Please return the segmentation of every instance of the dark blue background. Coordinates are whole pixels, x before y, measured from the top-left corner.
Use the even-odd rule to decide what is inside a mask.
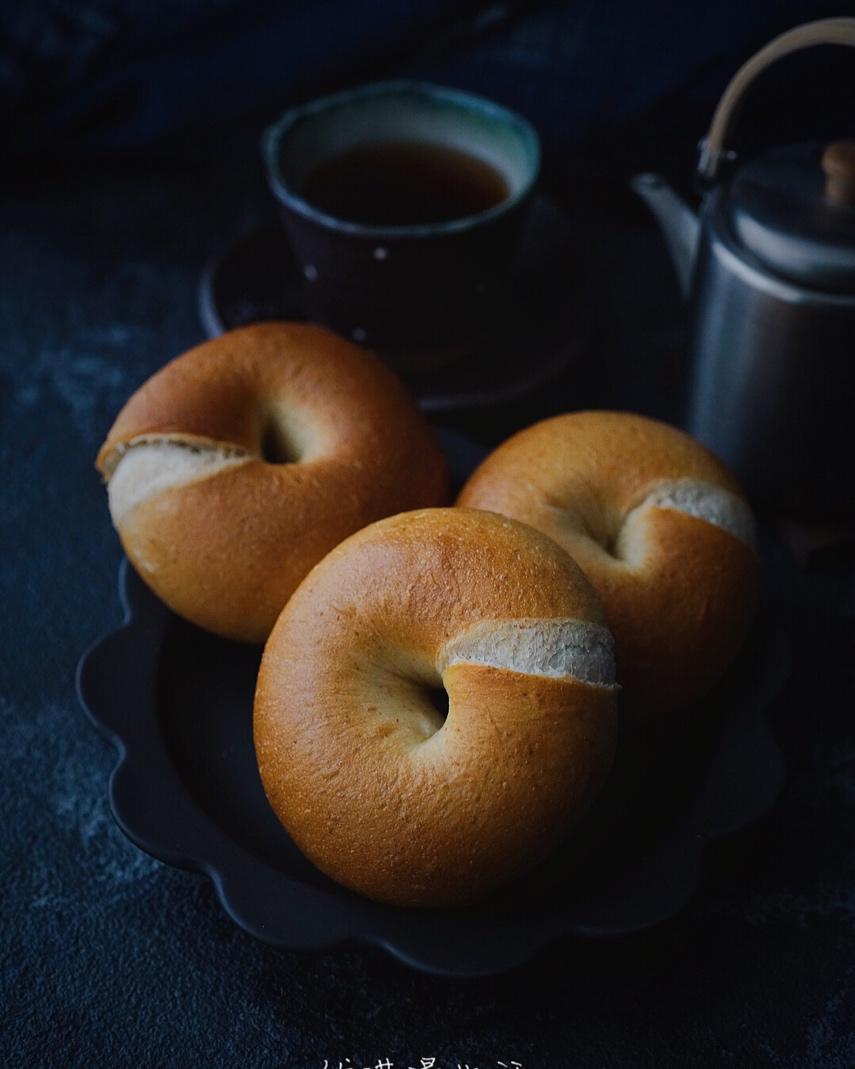
[[[227,233],[270,216],[255,146],[260,127],[287,104],[325,89],[384,75],[413,74],[482,91],[524,111],[540,128],[546,148],[545,183],[588,218],[591,239],[580,248],[596,284],[597,330],[590,359],[549,393],[458,425],[490,444],[542,412],[587,403],[630,405],[659,414],[673,412],[681,370],[683,320],[670,271],[652,226],[624,191],[627,175],[653,165],[689,188],[694,146],[730,73],[774,32],[842,7],[799,3],[650,4],[582,2],[545,4],[409,3],[64,3],[57,0],[0,9],[0,133],[4,150],[0,236],[0,417],[3,469],[0,678],[0,798],[3,880],[0,1063],[11,1066],[318,1066],[392,1058],[397,1069],[434,1055],[438,1069],[516,1061],[531,1067],[848,1066],[854,1065],[855,763],[853,636],[855,565],[847,552],[815,557],[786,593],[798,626],[794,680],[776,716],[792,770],[785,797],[763,829],[717,855],[704,889],[685,916],[650,936],[608,945],[564,944],[521,973],[489,981],[443,981],[417,976],[372,952],[351,948],[317,956],[280,953],[253,942],[225,920],[205,879],[167,869],[135,851],[112,825],[105,793],[113,755],[83,719],[73,694],[73,669],[83,647],[120,621],[114,581],[120,553],[92,461],[111,419],[130,392],[160,364],[202,337],[194,299],[199,269]],[[794,60],[760,86],[739,134],[746,150],[784,139],[853,133],[853,61],[830,52]]]

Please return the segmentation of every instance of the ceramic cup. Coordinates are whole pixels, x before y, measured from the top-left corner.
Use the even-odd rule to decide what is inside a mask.
[[[495,312],[519,237],[526,207],[539,170],[540,152],[537,134],[526,120],[493,102],[456,90],[414,81],[394,81],[373,84],[318,99],[288,111],[263,134],[262,148],[270,187],[278,202],[290,244],[305,280],[304,304],[310,317],[365,345],[403,353],[453,347],[472,339]],[[355,149],[389,142],[449,147],[487,163],[503,177],[507,195],[489,209],[437,222],[381,224],[358,222],[327,213],[304,197],[305,182],[327,162]]]

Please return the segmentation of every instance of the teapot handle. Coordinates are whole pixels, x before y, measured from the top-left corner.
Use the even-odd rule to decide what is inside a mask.
[[[701,141],[698,176],[702,183],[709,184],[716,179],[722,161],[732,157],[725,144],[745,92],[761,72],[779,59],[791,53],[814,45],[833,44],[855,46],[855,18],[835,17],[810,22],[787,31],[775,38],[744,63],[727,86],[716,108],[707,136]]]

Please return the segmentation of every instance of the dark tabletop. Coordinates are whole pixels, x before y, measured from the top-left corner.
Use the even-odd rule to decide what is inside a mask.
[[[374,950],[346,946],[321,954],[287,953],[260,944],[230,924],[205,878],[164,867],[127,842],[112,821],[106,792],[115,754],[84,718],[74,696],[74,670],[82,649],[121,621],[115,579],[121,554],[92,459],[112,419],[130,392],[164,361],[202,338],[195,291],[202,264],[228,234],[270,217],[255,157],[235,155],[212,166],[174,158],[65,168],[23,168],[5,182],[0,223],[0,393],[3,469],[0,676],[0,835],[2,863],[0,1065],[80,1066],[378,1066],[487,1069],[519,1062],[524,1067],[850,1067],[855,1064],[855,560],[850,545],[814,554],[805,564],[790,563],[778,600],[793,637],[793,676],[773,715],[790,770],[783,798],[762,825],[715,850],[702,888],[684,914],[654,932],[604,944],[565,939],[522,970],[492,979],[457,981],[417,975]],[[567,296],[587,303],[596,324],[583,359],[555,386],[484,415],[455,415],[454,425],[489,445],[538,416],[572,406],[610,404],[679,419],[684,320],[670,269],[653,227],[620,184],[580,182],[562,194],[593,226],[585,246],[592,286]]]

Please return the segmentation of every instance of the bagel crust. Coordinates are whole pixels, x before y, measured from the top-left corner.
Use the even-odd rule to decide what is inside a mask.
[[[753,519],[736,483],[721,463],[691,437],[663,423],[636,415],[612,412],[577,412],[545,420],[514,435],[489,455],[469,479],[458,497],[458,505],[498,512],[534,526],[550,536],[576,560],[600,596],[614,639],[623,706],[640,716],[653,720],[702,696],[724,672],[744,639],[755,608],[758,564],[753,545]]]
[[[264,642],[285,602],[311,567],[344,538],[372,521],[403,510],[442,504],[446,493],[445,463],[433,432],[396,375],[375,356],[321,328],[305,324],[267,323],[237,329],[190,350],[161,369],[130,398],[118,417],[98,455],[97,466],[107,481],[111,513],[127,554],[144,581],[179,614],[208,630],[243,641]]]
[[[255,696],[254,739],[262,782],[272,808],[301,850],[332,879],[376,900],[406,906],[438,906],[475,899],[543,857],[571,829],[604,782],[613,758],[616,727],[614,669],[610,637],[596,596],[576,565],[556,544],[531,528],[492,514],[462,509],[434,509],[408,513],[377,522],[346,540],[313,569],[283,611],[265,647]],[[429,699],[429,689],[444,686],[450,703],[445,721]]]

